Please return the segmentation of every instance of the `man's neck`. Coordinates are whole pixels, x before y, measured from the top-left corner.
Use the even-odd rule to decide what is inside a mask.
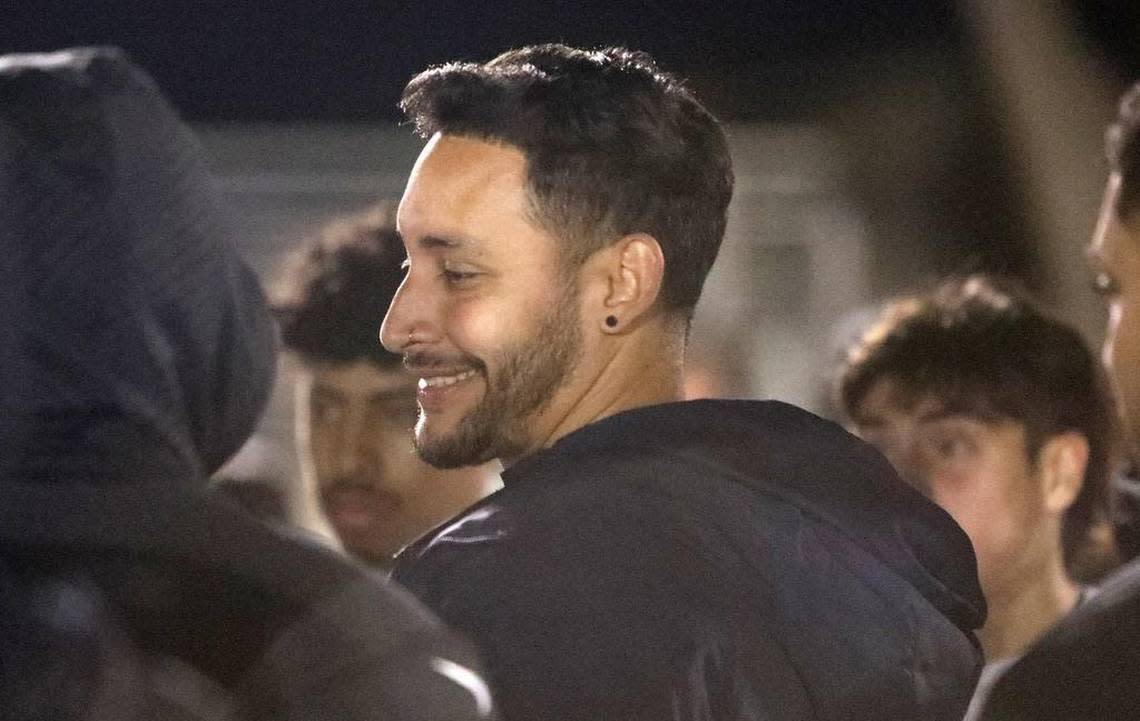
[[[1020,655],[1025,649],[1071,610],[1077,602],[1080,592],[1079,586],[1068,577],[1058,559],[1048,573],[1041,573],[1039,581],[1003,598],[990,600],[987,622],[978,634],[987,663]]]
[[[537,447],[517,457],[500,459],[505,468],[534,451],[551,446],[563,437],[579,429],[613,415],[629,410],[683,399],[681,338],[675,341],[670,337],[652,329],[644,329],[643,337],[627,339],[586,377],[577,379],[581,389],[576,400],[551,423],[551,429]]]

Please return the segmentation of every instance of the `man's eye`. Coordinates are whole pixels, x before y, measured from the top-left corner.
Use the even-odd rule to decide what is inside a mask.
[[[936,458],[943,460],[956,460],[961,459],[969,455],[972,450],[971,444],[965,439],[957,437],[947,437],[932,440],[932,447]]]
[[[1093,276],[1092,283],[1092,288],[1095,293],[1104,297],[1112,297],[1118,294],[1118,288],[1113,278],[1108,274],[1104,272],[1098,272]]]

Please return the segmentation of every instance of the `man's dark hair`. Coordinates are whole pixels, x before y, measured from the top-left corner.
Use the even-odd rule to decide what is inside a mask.
[[[1118,218],[1123,222],[1129,221],[1140,207],[1140,143],[1137,136],[1140,132],[1140,82],[1122,96],[1116,120],[1106,131],[1106,154],[1112,172],[1118,173],[1121,177],[1121,185],[1116,207]]]
[[[981,276],[947,281],[928,294],[901,299],[887,305],[879,319],[850,350],[838,386],[839,403],[847,415],[858,423],[861,403],[877,381],[891,380],[904,407],[927,397],[937,398],[948,410],[988,421],[1012,420],[1025,428],[1029,461],[1036,462],[1038,451],[1049,438],[1065,432],[1080,432],[1088,441],[1090,454],[1081,491],[1063,518],[1062,540],[1067,563],[1096,562],[1079,556],[1088,549],[1091,531],[1110,517],[1109,479],[1113,470],[1116,431],[1114,402],[1099,363],[1077,331],[1043,314],[1022,294]]]
[[[402,265],[405,255],[402,242],[395,228],[395,204],[386,202],[358,215],[335,222],[327,227],[319,237],[294,253],[287,263],[274,300],[274,312],[279,321],[284,346],[309,363],[344,363],[366,360],[384,368],[399,366],[400,356],[383,350],[378,339],[380,325],[404,274]]]
[[[453,63],[429,69],[413,78],[404,90],[401,107],[425,138],[437,132],[498,142],[519,148],[525,155],[534,222],[567,243],[565,258],[573,265],[626,234],[644,232],[658,240],[665,258],[662,307],[691,314],[723,238],[733,178],[726,138],[717,120],[672,76],[659,70],[649,55],[620,48],[587,51],[549,43],[509,51],[484,64]]]

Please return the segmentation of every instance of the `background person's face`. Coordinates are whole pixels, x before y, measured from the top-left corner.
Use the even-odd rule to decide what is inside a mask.
[[[1109,180],[1097,227],[1088,256],[1095,278],[1095,286],[1104,298],[1109,314],[1103,351],[1103,359],[1119,398],[1133,452],[1140,448],[1140,233],[1117,219],[1116,208],[1120,178],[1115,174]],[[1140,217],[1131,223],[1140,228]]]
[[[422,414],[416,428],[416,446],[427,461],[447,467],[521,455],[540,447],[574,398],[575,367],[583,352],[576,288],[562,268],[556,241],[530,221],[524,157],[517,149],[467,138],[436,135],[417,161],[400,207],[398,224],[408,250],[409,272],[385,319],[382,335],[386,348],[404,353],[415,374],[421,377],[418,398]]]
[[[1059,530],[1052,539],[1042,538],[1044,517],[1040,482],[1028,455],[1024,427],[1012,421],[987,422],[965,415],[944,413],[937,398],[924,398],[910,407],[900,405],[891,380],[879,380],[861,401],[855,427],[860,436],[876,447],[887,457],[901,477],[949,513],[966,533],[974,546],[983,593],[991,603],[999,603],[1028,578],[1040,573],[1041,553],[1051,543],[1054,550],[1060,546]]]
[[[322,510],[346,551],[366,560],[383,562],[405,545],[482,497],[488,489],[488,473],[483,468],[469,468],[459,472],[440,471],[419,461],[412,448],[412,427],[416,420],[415,379],[400,368],[385,370],[363,360],[345,364],[325,364],[309,367],[302,387],[306,413],[298,417],[308,435],[307,450]]]

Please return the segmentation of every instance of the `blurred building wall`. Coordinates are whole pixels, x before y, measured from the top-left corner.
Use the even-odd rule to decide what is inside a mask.
[[[1048,278],[1044,299],[1061,318],[1077,326],[1095,342],[1101,337],[1105,318],[1101,305],[1091,292],[1082,254],[1094,228],[1106,172],[1103,139],[1104,126],[1114,115],[1114,99],[1111,95],[1110,72],[1096,61],[1088,40],[1077,32],[1074,18],[1065,4],[1025,0],[961,0],[962,15],[966,18],[982,62],[989,91],[998,103],[1000,127],[1024,182],[1031,220],[1043,242],[1040,250]]]

